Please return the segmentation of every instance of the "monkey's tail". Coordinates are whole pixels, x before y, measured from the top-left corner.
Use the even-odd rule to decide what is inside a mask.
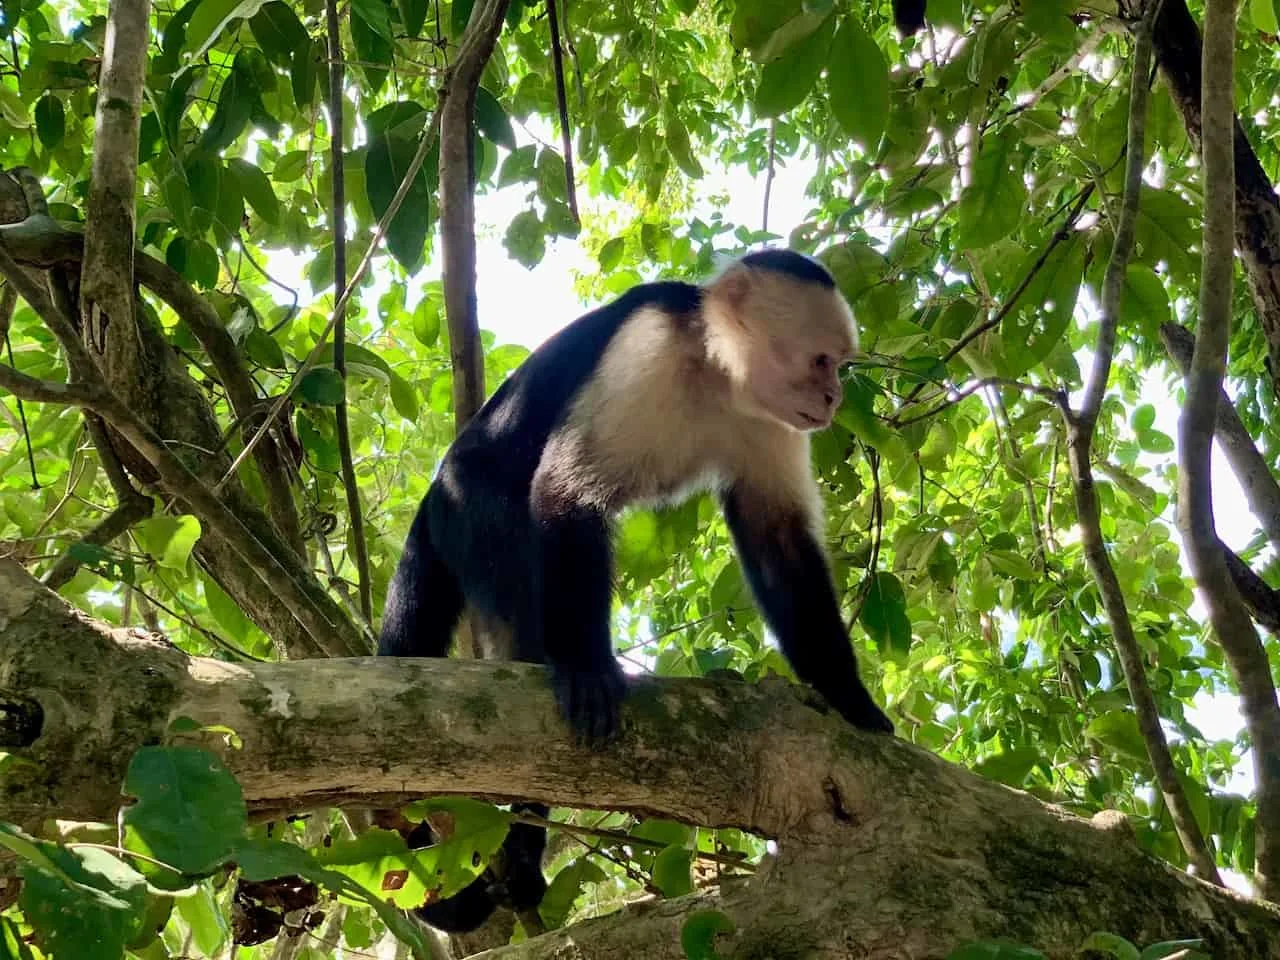
[[[445,563],[432,540],[427,497],[421,505],[409,533],[404,551],[389,585],[377,652],[379,656],[416,657],[443,657],[448,655],[454,631],[463,610],[464,598],[456,579]]]

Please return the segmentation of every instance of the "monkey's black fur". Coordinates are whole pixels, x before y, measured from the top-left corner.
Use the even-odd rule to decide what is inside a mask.
[[[615,334],[643,308],[655,308],[679,326],[699,319],[704,290],[677,281],[638,285],[618,299],[579,318],[535,350],[479,410],[447,452],[414,521],[388,591],[378,653],[393,656],[446,656],[465,605],[514,628],[514,659],[549,665],[558,702],[574,729],[591,740],[613,735],[625,685],[611,642],[612,556],[608,515],[594,505],[569,496],[535,497],[534,479],[549,440],[562,425],[581,389],[592,380]],[[824,555],[797,505],[794,516],[758,509],[749,491],[731,485],[720,497],[748,579],[769,624],[798,676],[812,685],[851,722],[866,729],[891,732],[892,726],[861,683]],[[448,931],[478,927],[503,897],[518,907],[535,905],[546,888],[539,866],[546,835],[541,828],[515,825],[503,846],[507,875],[499,891],[490,876],[480,878],[458,896],[417,911],[430,923]],[[832,278],[818,262],[790,251],[767,251],[742,258],[746,266],[834,290]]]
[[[896,26],[903,36],[911,36],[924,27],[925,23],[927,0],[893,0],[893,9]]]

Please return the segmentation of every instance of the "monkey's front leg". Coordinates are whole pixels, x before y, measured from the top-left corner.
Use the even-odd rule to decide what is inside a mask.
[[[533,516],[538,546],[543,641],[555,691],[562,713],[580,736],[591,742],[604,742],[617,732],[619,710],[625,691],[625,680],[613,654],[610,623],[612,592],[612,559],[608,519],[598,509],[535,489]]]

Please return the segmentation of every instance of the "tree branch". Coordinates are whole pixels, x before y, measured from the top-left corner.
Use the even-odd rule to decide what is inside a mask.
[[[505,16],[509,0],[477,0],[447,82],[442,91],[440,147],[440,207],[444,294],[452,363],[455,428],[458,432],[479,408],[485,397],[483,358],[476,306],[476,253],[474,197],[474,145],[472,130],[476,92],[483,70],[491,54]]]
[[[1251,511],[1260,523],[1273,549],[1280,553],[1280,485],[1239,416],[1225,389],[1219,389],[1214,427],[1215,437],[1244,492]],[[1167,352],[1185,377],[1190,370],[1195,344],[1195,335],[1180,324],[1168,322],[1161,325],[1160,334]]]
[[[1234,236],[1245,270],[1260,325],[1265,333],[1270,358],[1273,387],[1280,394],[1280,254],[1280,199],[1237,118],[1232,129],[1235,171],[1235,203]],[[1202,118],[1207,111],[1202,108],[1201,79],[1202,50],[1199,29],[1184,0],[1163,0],[1155,26],[1154,41],[1159,66],[1174,102],[1182,116],[1189,139],[1198,149],[1202,138]]]
[[[1156,780],[1183,848],[1201,877],[1220,886],[1222,882],[1213,856],[1183,788],[1165,736],[1156,699],[1147,676],[1146,664],[1132,625],[1121,584],[1110,561],[1102,531],[1101,515],[1091,463],[1093,438],[1115,350],[1127,266],[1133,248],[1145,160],[1145,130],[1154,2],[1137,28],[1131,70],[1124,188],[1112,251],[1104,275],[1099,332],[1091,370],[1080,410],[1067,418],[1068,457],[1083,552],[1103,604],[1139,726]]]
[[[109,7],[97,98],[92,173],[86,208],[85,251],[80,280],[80,314],[82,335],[102,354],[108,370],[117,368],[122,362],[111,354],[120,352],[131,358],[137,350],[137,340],[129,332],[107,337],[107,324],[116,323],[123,332],[134,328],[134,231],[138,149],[142,98],[147,61],[150,0],[113,0]],[[130,358],[123,363],[132,370],[136,363]]]
[[[1280,908],[1207,885],[1146,855],[1114,812],[1086,820],[948,764],[909,744],[852,730],[804,689],[773,676],[756,685],[725,679],[633,679],[619,742],[597,751],[578,745],[561,721],[542,667],[443,659],[376,658],[244,665],[189,657],[170,645],[92,621],[34,582],[16,562],[0,564],[0,711],[26,722],[0,724],[0,747],[21,761],[7,766],[0,818],[31,827],[51,817],[114,823],[122,775],[136,746],[166,741],[198,743],[219,754],[238,779],[253,815],[264,818],[327,805],[388,805],[439,793],[535,800],[566,806],[628,810],[709,826],[738,826],[776,839],[778,853],[753,875],[709,893],[628,908],[622,914],[532,939],[501,956],[549,957],[567,951],[593,957],[683,958],[679,928],[694,908],[721,909],[735,922],[734,953],[740,955],[857,956],[875,960],[923,960],[947,955],[966,940],[1004,936],[1035,943],[1047,956],[1074,956],[1091,931],[1107,930],[1138,943],[1199,936],[1214,960],[1280,960]],[[243,746],[233,750],[220,735],[169,732],[176,717],[235,729]],[[936,891],[947,890],[947,908],[939,911]]]
[[[152,514],[154,502],[150,497],[135,493],[131,498],[119,504],[105,517],[82,537],[77,543],[100,546],[105,546],[132,527]],[[69,548],[57,560],[42,577],[42,582],[51,589],[57,590],[73,579],[82,564],[74,548]]]
[[[1207,0],[1202,73],[1203,136],[1202,175],[1204,218],[1199,330],[1186,383],[1186,395],[1179,422],[1179,490],[1177,520],[1191,569],[1213,627],[1240,688],[1243,714],[1252,740],[1256,779],[1255,882],[1263,897],[1280,899],[1280,763],[1280,711],[1266,653],[1224,563],[1214,525],[1211,474],[1211,449],[1230,332],[1233,271],[1234,200],[1233,101],[1235,17],[1233,0]]]
[[[569,121],[562,50],[557,8],[557,0],[547,0],[547,9],[553,67],[555,78],[557,105],[561,133],[562,149],[564,156],[567,202],[575,222],[581,223],[577,201],[572,149],[571,129]]]
[[[134,255],[135,279],[165,302],[183,320],[204,349],[225,388],[235,416],[244,427],[257,421],[259,398],[242,355],[212,306],[168,265],[138,250]],[[0,226],[0,243],[20,265],[51,270],[63,265],[80,265],[84,255],[84,237],[46,216],[33,215],[18,223]],[[292,550],[301,558],[305,556],[298,513],[292,494],[290,476],[283,454],[273,441],[254,447],[254,454],[266,486],[268,512]]]
[[[343,382],[344,388],[335,413],[341,472],[347,506],[351,550],[355,562],[361,614],[367,623],[373,624],[373,613],[369,561],[364,529],[364,522],[352,453],[346,389],[346,307],[336,311],[333,340],[333,361],[335,370]],[[334,293],[339,296],[346,282],[346,232],[343,139],[345,98],[343,89],[344,65],[337,0],[326,0],[326,18],[329,55],[329,93],[332,200],[331,219],[334,255]]]

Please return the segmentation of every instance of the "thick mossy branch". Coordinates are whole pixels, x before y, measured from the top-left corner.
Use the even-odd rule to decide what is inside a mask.
[[[713,907],[734,919],[733,954],[939,959],[967,939],[1006,936],[1066,959],[1093,930],[1110,930],[1137,942],[1201,936],[1216,960],[1280,960],[1280,909],[1204,884],[1141,852],[1118,814],[1087,821],[944,762],[904,742],[854,731],[803,690],[777,678],[756,686],[732,680],[635,680],[624,710],[621,738],[605,750],[577,746],[559,717],[543,670],[529,665],[381,658],[242,665],[188,657],[156,636],[109,628],[77,613],[13,563],[0,562],[0,710],[26,719],[0,725],[0,748],[10,752],[0,817],[35,829],[45,818],[112,820],[122,774],[135,747],[170,739],[170,724],[179,717],[235,729],[243,745],[234,750],[216,733],[181,735],[219,753],[242,784],[247,804],[260,817],[329,805],[388,805],[419,796],[450,793],[543,801],[558,805],[639,811],[704,825],[742,827],[778,839],[778,853],[752,877],[699,896],[643,906],[510,948],[499,956],[561,956],[571,945],[575,956],[679,958],[681,922],[697,907]]]

